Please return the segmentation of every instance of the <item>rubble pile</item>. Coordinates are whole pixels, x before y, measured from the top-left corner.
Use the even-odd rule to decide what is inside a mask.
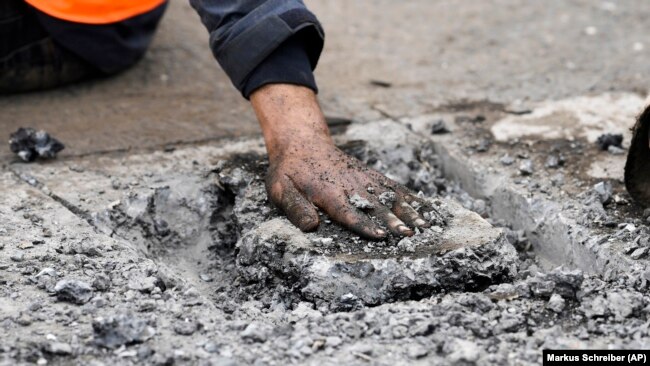
[[[0,198],[0,330],[9,336],[0,346],[0,364],[217,364],[383,364],[413,362],[456,365],[540,364],[542,348],[649,348],[650,297],[648,291],[650,272],[636,271],[622,274],[609,271],[598,276],[563,267],[544,270],[524,232],[491,226],[484,218],[490,218],[490,203],[470,196],[442,176],[434,147],[401,128],[388,135],[396,141],[378,144],[347,141],[340,146],[372,167],[414,190],[431,205],[418,208],[432,226],[409,238],[389,238],[382,242],[366,241],[351,235],[323,216],[319,229],[306,235],[291,225],[267,200],[263,182],[266,163],[262,154],[238,154],[210,165],[192,164],[190,171],[168,165],[169,172],[126,168],[129,180],[106,174],[101,175],[100,192],[120,195],[121,199],[79,217],[27,184],[25,193]],[[583,197],[591,225],[604,225],[612,216],[608,208],[616,199],[606,183],[587,188]],[[645,226],[627,224],[618,231],[630,241],[629,255],[645,258],[650,236]],[[2,176],[0,184],[17,184],[14,178]],[[167,153],[185,162],[182,150]],[[69,170],[67,174],[86,174]]]

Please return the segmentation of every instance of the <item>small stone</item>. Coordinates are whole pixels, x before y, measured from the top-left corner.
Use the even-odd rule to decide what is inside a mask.
[[[97,295],[99,296],[95,296],[90,300],[90,304],[95,307],[97,308],[101,308],[106,306],[107,305],[107,301],[104,297]]]
[[[73,280],[68,280],[64,279],[56,283],[54,290],[59,301],[64,301],[76,304],[81,305],[89,301],[93,296],[93,291],[91,286],[83,281]]]
[[[627,205],[629,202],[625,198],[618,194],[615,194],[613,197],[614,203],[616,203],[618,205]]]
[[[530,159],[526,159],[520,164],[519,169],[521,175],[526,176],[532,175],[534,171],[533,163]]]
[[[22,128],[22,127],[10,135],[9,143],[11,151],[19,156],[23,160],[29,162],[33,161],[37,158],[52,158],[56,157],[57,153],[64,149],[64,145],[59,141],[51,136],[46,132],[42,130],[36,130],[32,128]]]
[[[628,223],[623,225],[622,229],[626,230],[630,232],[635,232],[636,230],[636,226],[634,224]]]
[[[409,238],[407,237],[400,240],[397,246],[401,251],[413,253],[416,249],[416,244]]]
[[[332,245],[333,243],[333,238],[312,238],[311,241],[311,243],[318,247],[328,247]]]
[[[476,151],[479,152],[487,152],[489,149],[491,145],[491,141],[489,139],[485,139],[486,138],[479,140],[479,141],[476,147]]]
[[[240,334],[242,339],[260,343],[266,342],[267,338],[267,334],[266,333],[259,324],[255,323],[250,323]]]
[[[138,311],[141,312],[147,312],[154,311],[156,308],[156,304],[155,300],[143,300],[145,301],[141,301],[138,305]]]
[[[47,291],[51,293],[54,292],[54,288],[56,284],[56,280],[58,275],[56,271],[52,268],[46,267],[37,274],[34,277],[39,288],[45,289]]]
[[[22,250],[32,248],[35,246],[30,242],[23,242],[17,246],[19,247],[17,248],[24,249]]]
[[[511,156],[507,154],[500,158],[500,163],[505,166],[509,166],[513,164],[515,161],[515,159]]]
[[[409,358],[414,359],[419,359],[424,357],[428,355],[428,349],[423,346],[418,344],[416,344],[408,346],[407,350],[407,354]]]
[[[143,345],[139,347],[137,351],[137,355],[138,359],[142,360],[146,360],[147,359],[152,355],[154,354],[154,350],[147,346],[147,345]]]
[[[155,219],[154,222],[154,228],[157,234],[161,236],[162,237],[169,235],[171,232],[170,228],[169,230],[169,225],[165,220],[159,219]]]
[[[473,211],[479,214],[480,216],[485,217],[487,216],[487,203],[482,199],[476,199],[472,204],[472,211]]]
[[[42,307],[43,309],[43,303],[39,301],[35,301],[29,305],[28,309],[30,312],[34,312],[40,310]]]
[[[331,246],[333,243],[334,238],[322,238],[321,241],[322,245],[325,246]]]
[[[199,326],[196,321],[189,319],[185,319],[184,321],[180,321],[174,324],[174,330],[177,334],[181,335],[185,335],[188,336],[193,334],[199,327]]]
[[[189,287],[183,294],[183,296],[189,299],[193,299],[200,298],[200,293],[196,288],[192,287]]]
[[[94,343],[99,346],[106,348],[116,348],[120,346],[144,342],[153,337],[156,333],[155,329],[148,325],[146,321],[128,314],[125,314],[114,317],[104,318],[100,317],[95,319],[92,324],[94,333]]]
[[[14,319],[14,322],[22,326],[27,326],[31,324],[32,322],[32,318],[28,315],[24,313],[20,313],[18,317]]]
[[[642,258],[645,257],[648,252],[648,248],[644,247],[640,248],[639,248],[633,251],[630,255],[631,258],[637,260]]]
[[[216,366],[238,366],[239,364],[237,361],[229,357],[228,357],[218,356],[220,357],[213,358],[210,360],[210,364]]]
[[[564,174],[560,173],[558,173],[551,177],[551,182],[554,187],[559,187],[563,186],[565,182],[565,178]]]
[[[556,155],[549,155],[546,160],[545,165],[546,168],[555,169],[559,167],[560,165],[560,160],[558,156]]]
[[[441,119],[436,121],[435,121],[432,126],[431,131],[432,134],[446,134],[451,132],[447,127],[445,121]]]
[[[199,276],[200,279],[205,282],[211,282],[215,279],[212,276],[206,273],[200,273]]]
[[[209,341],[203,345],[204,350],[209,353],[218,353],[220,349],[220,347],[215,343],[211,341]]]
[[[111,285],[111,281],[109,277],[107,275],[103,274],[99,273],[101,274],[97,274],[93,280],[92,287],[96,290],[101,291],[105,291],[109,289]]]
[[[334,348],[335,348],[341,345],[343,342],[341,338],[337,336],[327,336],[325,342],[326,340],[326,346],[328,346]]]
[[[445,347],[449,353],[447,357],[451,364],[474,364],[480,357],[481,349],[473,342],[465,340],[459,339],[455,339],[445,345]]]
[[[118,190],[121,189],[122,186],[119,180],[115,179],[114,178],[111,182],[111,186],[114,190]]]
[[[621,148],[616,146],[610,145],[607,150],[610,154],[615,155],[623,155],[625,154],[625,150]]]
[[[392,208],[392,207],[394,203],[397,199],[397,194],[396,196],[395,192],[390,191],[389,191],[381,193],[378,198],[381,204]]]
[[[21,262],[24,260],[25,256],[26,255],[22,252],[16,252],[10,256],[10,259],[15,262]]]
[[[156,277],[151,276],[143,278],[135,276],[128,281],[127,288],[134,290],[146,293],[151,292],[155,288],[158,281]]]
[[[72,354],[72,348],[69,344],[61,342],[51,342],[47,344],[46,345],[43,350],[48,353],[59,355],[68,355]]]
[[[597,183],[593,187],[594,191],[597,193],[600,201],[603,205],[609,203],[612,197],[613,191],[611,183],[606,181],[605,181]]]
[[[550,298],[546,306],[547,308],[556,313],[561,313],[565,306],[565,301],[559,294],[555,293],[553,293]]]
[[[374,206],[371,202],[364,198],[362,198],[359,194],[355,194],[349,198],[349,202],[355,207],[361,210],[369,210],[374,208]]]

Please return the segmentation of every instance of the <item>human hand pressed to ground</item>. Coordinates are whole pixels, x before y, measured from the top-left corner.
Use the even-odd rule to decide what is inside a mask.
[[[386,228],[395,235],[412,236],[414,227],[428,227],[429,225],[410,204],[415,202],[424,203],[405,188],[366,166],[361,162],[337,148],[330,137],[326,123],[313,91],[303,87],[281,84],[273,84],[262,88],[252,94],[251,99],[263,131],[270,162],[266,183],[270,200],[285,213],[291,222],[303,231],[314,231],[319,225],[318,207],[334,220],[350,230],[367,239],[382,239],[387,235]]]

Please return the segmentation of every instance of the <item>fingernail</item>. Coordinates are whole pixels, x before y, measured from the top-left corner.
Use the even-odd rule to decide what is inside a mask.
[[[397,228],[398,231],[403,234],[408,235],[413,233],[413,231],[404,225],[399,225]]]
[[[303,231],[311,231],[315,229],[318,225],[318,220],[314,220],[314,219],[308,216],[306,216],[301,218],[299,224],[299,228]]]
[[[374,232],[379,236],[385,236],[386,234],[386,232],[385,231],[381,229],[378,229]]]
[[[422,219],[419,218],[415,220],[414,223],[417,226],[422,226],[426,224],[426,222]]]

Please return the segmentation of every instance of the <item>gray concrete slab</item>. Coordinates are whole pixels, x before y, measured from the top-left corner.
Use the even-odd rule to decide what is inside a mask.
[[[647,268],[647,260],[629,257],[635,249],[645,245],[636,243],[647,234],[647,226],[641,209],[632,203],[622,184],[625,154],[613,154],[600,150],[595,140],[602,133],[620,133],[624,135],[624,146],[629,143],[629,128],[644,105],[644,98],[634,94],[604,94],[533,104],[530,112],[519,115],[507,112],[508,107],[486,104],[473,106],[461,112],[448,110],[440,113],[402,120],[417,131],[430,136],[446,176],[456,181],[473,196],[487,199],[491,205],[491,219],[504,223],[517,230],[523,230],[532,241],[540,258],[546,262],[546,266],[571,265],[586,271],[601,273],[606,270],[624,272],[634,268]],[[604,204],[593,199],[594,185],[604,181],[613,184],[612,197]],[[442,119],[452,132],[448,134],[430,135],[431,124]],[[528,161],[532,166],[532,172],[522,172],[522,164]],[[478,149],[482,141],[488,141],[485,150]],[[563,162],[548,165],[549,158]],[[482,116],[477,123],[475,116]]]
[[[494,229],[482,217],[442,198],[451,214],[449,223],[419,234],[408,242],[366,243],[331,225],[323,225],[315,234],[301,234],[266,203],[262,181],[264,170],[261,140],[251,140],[221,147],[193,146],[167,151],[114,154],[36,164],[12,164],[0,181],[0,191],[14,193],[0,196],[0,278],[2,282],[0,326],[9,336],[1,347],[0,365],[20,362],[150,364],[213,362],[331,364],[355,364],[378,361],[459,364],[471,360],[479,365],[504,364],[519,359],[523,365],[541,362],[540,347],[558,348],[647,347],[648,273],[631,266],[624,275],[611,271],[602,276],[583,275],[579,270],[540,271],[532,255],[520,248],[516,256],[509,243],[522,244],[510,231]],[[357,124],[336,139],[341,143],[358,138],[365,130],[382,137],[367,143],[342,144],[346,150],[389,175],[429,193],[439,189],[458,199],[451,182],[440,181],[432,141],[396,121],[382,120],[368,125]]]
[[[270,282],[299,289],[300,297],[326,309],[338,309],[348,295],[363,305],[375,305],[400,300],[426,297],[436,292],[453,290],[475,290],[513,277],[517,272],[515,251],[501,231],[491,226],[477,214],[470,212],[451,200],[431,201],[437,212],[429,214],[434,226],[408,239],[374,243],[362,240],[327,222],[314,234],[303,234],[269,207],[263,182],[264,162],[261,140],[246,140],[236,144],[183,148],[175,151],[134,154],[124,154],[120,157],[89,157],[79,162],[55,161],[46,165],[30,164],[13,164],[10,168],[27,183],[37,187],[64,205],[104,233],[128,241],[143,254],[164,257],[173,256],[193,267],[192,261],[208,256],[210,247],[230,249],[239,236],[237,262],[242,280],[253,285]],[[369,153],[384,156],[383,163],[389,166],[387,159],[402,159],[404,154],[413,157],[421,139],[399,124],[391,121],[381,121],[368,128],[377,131],[391,129],[369,145]],[[209,273],[210,261],[204,261],[188,275],[197,278],[203,273]],[[341,145],[358,136],[359,130],[353,129],[338,138]],[[411,171],[394,170],[399,180],[407,180]],[[229,202],[224,187],[234,195]],[[73,181],[76,189],[69,189]],[[241,156],[252,156],[242,161]]]

